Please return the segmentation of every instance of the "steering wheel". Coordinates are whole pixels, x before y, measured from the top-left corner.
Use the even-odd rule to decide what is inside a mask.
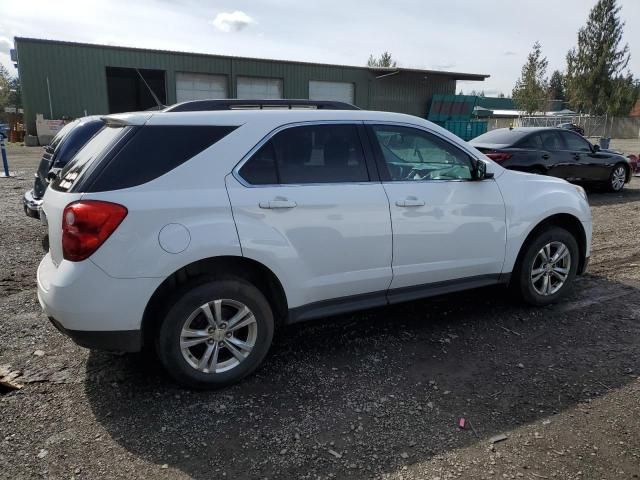
[[[421,170],[414,168],[413,167],[405,178],[405,180],[424,180],[430,177],[430,172]]]

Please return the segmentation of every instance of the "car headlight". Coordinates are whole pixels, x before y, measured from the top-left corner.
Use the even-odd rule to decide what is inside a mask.
[[[574,187],[581,197],[586,201],[588,201],[588,200],[586,192],[583,187],[576,185],[574,185]]]

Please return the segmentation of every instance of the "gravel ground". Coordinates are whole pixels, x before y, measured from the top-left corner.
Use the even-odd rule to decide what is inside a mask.
[[[241,384],[216,393],[188,392],[173,385],[153,363],[138,355],[117,355],[86,351],[62,336],[46,321],[35,296],[35,271],[41,256],[42,226],[22,214],[20,197],[30,185],[40,150],[12,147],[8,153],[16,178],[0,180],[0,365],[19,372],[23,390],[0,393],[0,478],[293,478],[476,479],[487,478],[627,479],[640,477],[640,178],[635,178],[622,194],[589,193],[594,217],[594,244],[590,274],[579,279],[571,296],[560,304],[542,309],[527,308],[509,299],[502,288],[488,288],[422,302],[414,302],[280,330],[264,367]],[[505,434],[507,439],[493,444],[491,437]],[[457,428],[460,417],[466,418],[466,429]]]

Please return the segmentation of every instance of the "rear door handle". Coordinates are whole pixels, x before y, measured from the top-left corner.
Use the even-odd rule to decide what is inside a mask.
[[[287,209],[294,208],[297,206],[296,202],[283,199],[278,199],[259,203],[259,207],[265,209]]]
[[[543,160],[544,158],[545,160],[550,158],[549,154],[543,154],[542,156]]]
[[[574,154],[574,158],[575,160],[579,160],[581,159],[581,155],[579,154]]]
[[[403,200],[399,200],[395,202],[396,206],[401,207],[411,207],[424,206],[425,202],[414,197],[409,197]]]

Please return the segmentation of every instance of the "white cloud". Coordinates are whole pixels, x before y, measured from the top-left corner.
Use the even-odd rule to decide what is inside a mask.
[[[215,28],[223,32],[239,31],[245,28],[249,25],[257,23],[252,17],[241,11],[235,11],[233,12],[222,12],[217,15],[216,16],[212,23]]]

